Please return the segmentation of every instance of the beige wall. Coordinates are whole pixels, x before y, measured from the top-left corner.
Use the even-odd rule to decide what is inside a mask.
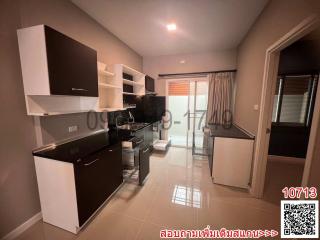
[[[60,0],[27,0],[29,1],[20,0],[21,24],[22,27],[26,27],[39,24],[46,24],[67,35],[97,50],[98,52],[98,60],[107,64],[122,63],[138,70],[142,70],[142,58],[114,35],[100,25],[94,20],[72,3],[70,1]]]
[[[156,79],[155,84],[156,92],[160,95],[165,95],[165,79],[158,79],[158,74],[171,73],[179,73],[198,72],[216,70],[221,70],[236,69],[236,58],[237,54],[236,49],[229,50],[203,53],[191,54],[172,55],[153,57],[143,57],[143,72],[147,74]],[[179,63],[181,60],[185,60],[184,64]]]
[[[31,153],[31,149],[35,146],[35,137],[32,118],[26,115],[18,49],[15,29],[20,26],[17,1],[0,1],[0,41],[1,45],[0,56],[0,110],[1,114],[0,121],[0,131],[1,135],[0,150],[0,238],[17,226],[41,210],[38,198],[34,165]]]
[[[18,28],[41,24],[46,24],[97,50],[99,60],[108,64],[123,63],[142,71],[142,57],[135,52],[73,4],[66,0],[0,0],[0,41],[1,45],[0,64],[1,85],[0,90],[0,97],[1,101],[0,108],[1,113],[0,124],[1,135],[0,154],[0,238],[40,211],[40,207],[33,158],[31,152],[36,145],[33,118],[26,115],[19,56],[16,32]],[[61,116],[54,116],[41,119],[41,123],[44,130],[42,134],[45,143],[72,136],[67,131],[67,127],[71,125],[78,125],[81,133],[90,131],[86,128],[86,114],[73,114]]]
[[[314,0],[271,0],[248,33],[238,48],[237,71],[238,69],[236,78],[237,88],[235,104],[235,122],[246,130],[256,134],[259,120],[258,116],[259,112],[253,110],[254,104],[260,104],[265,56],[267,48],[279,39],[308,16],[320,13],[320,1]],[[318,155],[313,161],[309,184],[309,186],[314,185],[319,187],[320,181],[319,173],[320,159]],[[315,146],[319,152],[319,144]]]
[[[288,0],[271,0],[253,26],[250,30],[238,49],[237,70],[237,78],[236,76],[237,89],[235,105],[235,122],[245,129],[254,134],[256,134],[257,131],[259,111],[255,111],[252,107],[256,104],[260,104],[261,91],[266,49],[295,26],[306,17],[319,10],[320,5],[320,1]]]
[[[40,136],[37,135],[38,139],[37,139],[41,146],[55,142],[62,139],[69,139],[75,137],[88,135],[94,131],[100,130],[106,128],[107,122],[107,113],[95,113],[80,113],[68,114],[46,117],[39,117],[40,120],[41,132]],[[79,130],[70,134],[67,130],[69,126],[73,126],[76,125]]]

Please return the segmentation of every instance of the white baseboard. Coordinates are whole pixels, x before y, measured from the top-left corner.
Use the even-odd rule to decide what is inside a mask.
[[[19,226],[10,232],[2,238],[0,239],[3,240],[11,240],[16,238],[17,237],[34,224],[41,219],[42,219],[42,215],[41,212],[40,212],[35,215]]]

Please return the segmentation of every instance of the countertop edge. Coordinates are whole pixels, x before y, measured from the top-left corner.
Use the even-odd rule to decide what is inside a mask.
[[[256,137],[241,128],[235,124],[231,124],[233,125],[229,128],[224,128],[222,129],[226,132],[221,132],[221,128],[219,133],[213,133],[212,128],[214,128],[215,127],[214,125],[210,125],[209,130],[210,128],[210,137],[215,138],[215,137],[228,138],[243,139],[254,140],[255,138]],[[238,136],[235,134],[227,134],[228,129],[231,131],[232,128],[238,129],[236,130],[242,133]],[[223,127],[221,125],[217,125],[216,127],[219,128]]]

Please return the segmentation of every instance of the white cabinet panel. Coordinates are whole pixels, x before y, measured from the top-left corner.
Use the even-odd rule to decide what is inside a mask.
[[[50,95],[49,77],[48,73],[47,56],[46,46],[45,42],[45,38],[44,25],[39,25],[23,29],[20,29],[17,31],[22,72],[23,77],[24,89],[25,95]]]
[[[247,188],[250,180],[250,176],[252,159],[253,146],[254,140],[250,139],[227,138],[215,137],[214,142],[213,158],[212,175],[214,183],[238,187],[243,188]]]
[[[75,183],[73,164],[39,157],[35,157],[35,163],[40,200],[41,208],[43,217],[43,221],[67,230],[73,233],[77,233],[79,226],[77,203]]]

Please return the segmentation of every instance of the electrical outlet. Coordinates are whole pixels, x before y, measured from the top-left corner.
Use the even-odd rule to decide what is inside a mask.
[[[68,129],[69,133],[73,132],[78,131],[78,126],[76,125],[72,126],[69,126]]]
[[[253,108],[256,112],[257,111],[259,110],[259,105],[257,104],[255,104]]]

